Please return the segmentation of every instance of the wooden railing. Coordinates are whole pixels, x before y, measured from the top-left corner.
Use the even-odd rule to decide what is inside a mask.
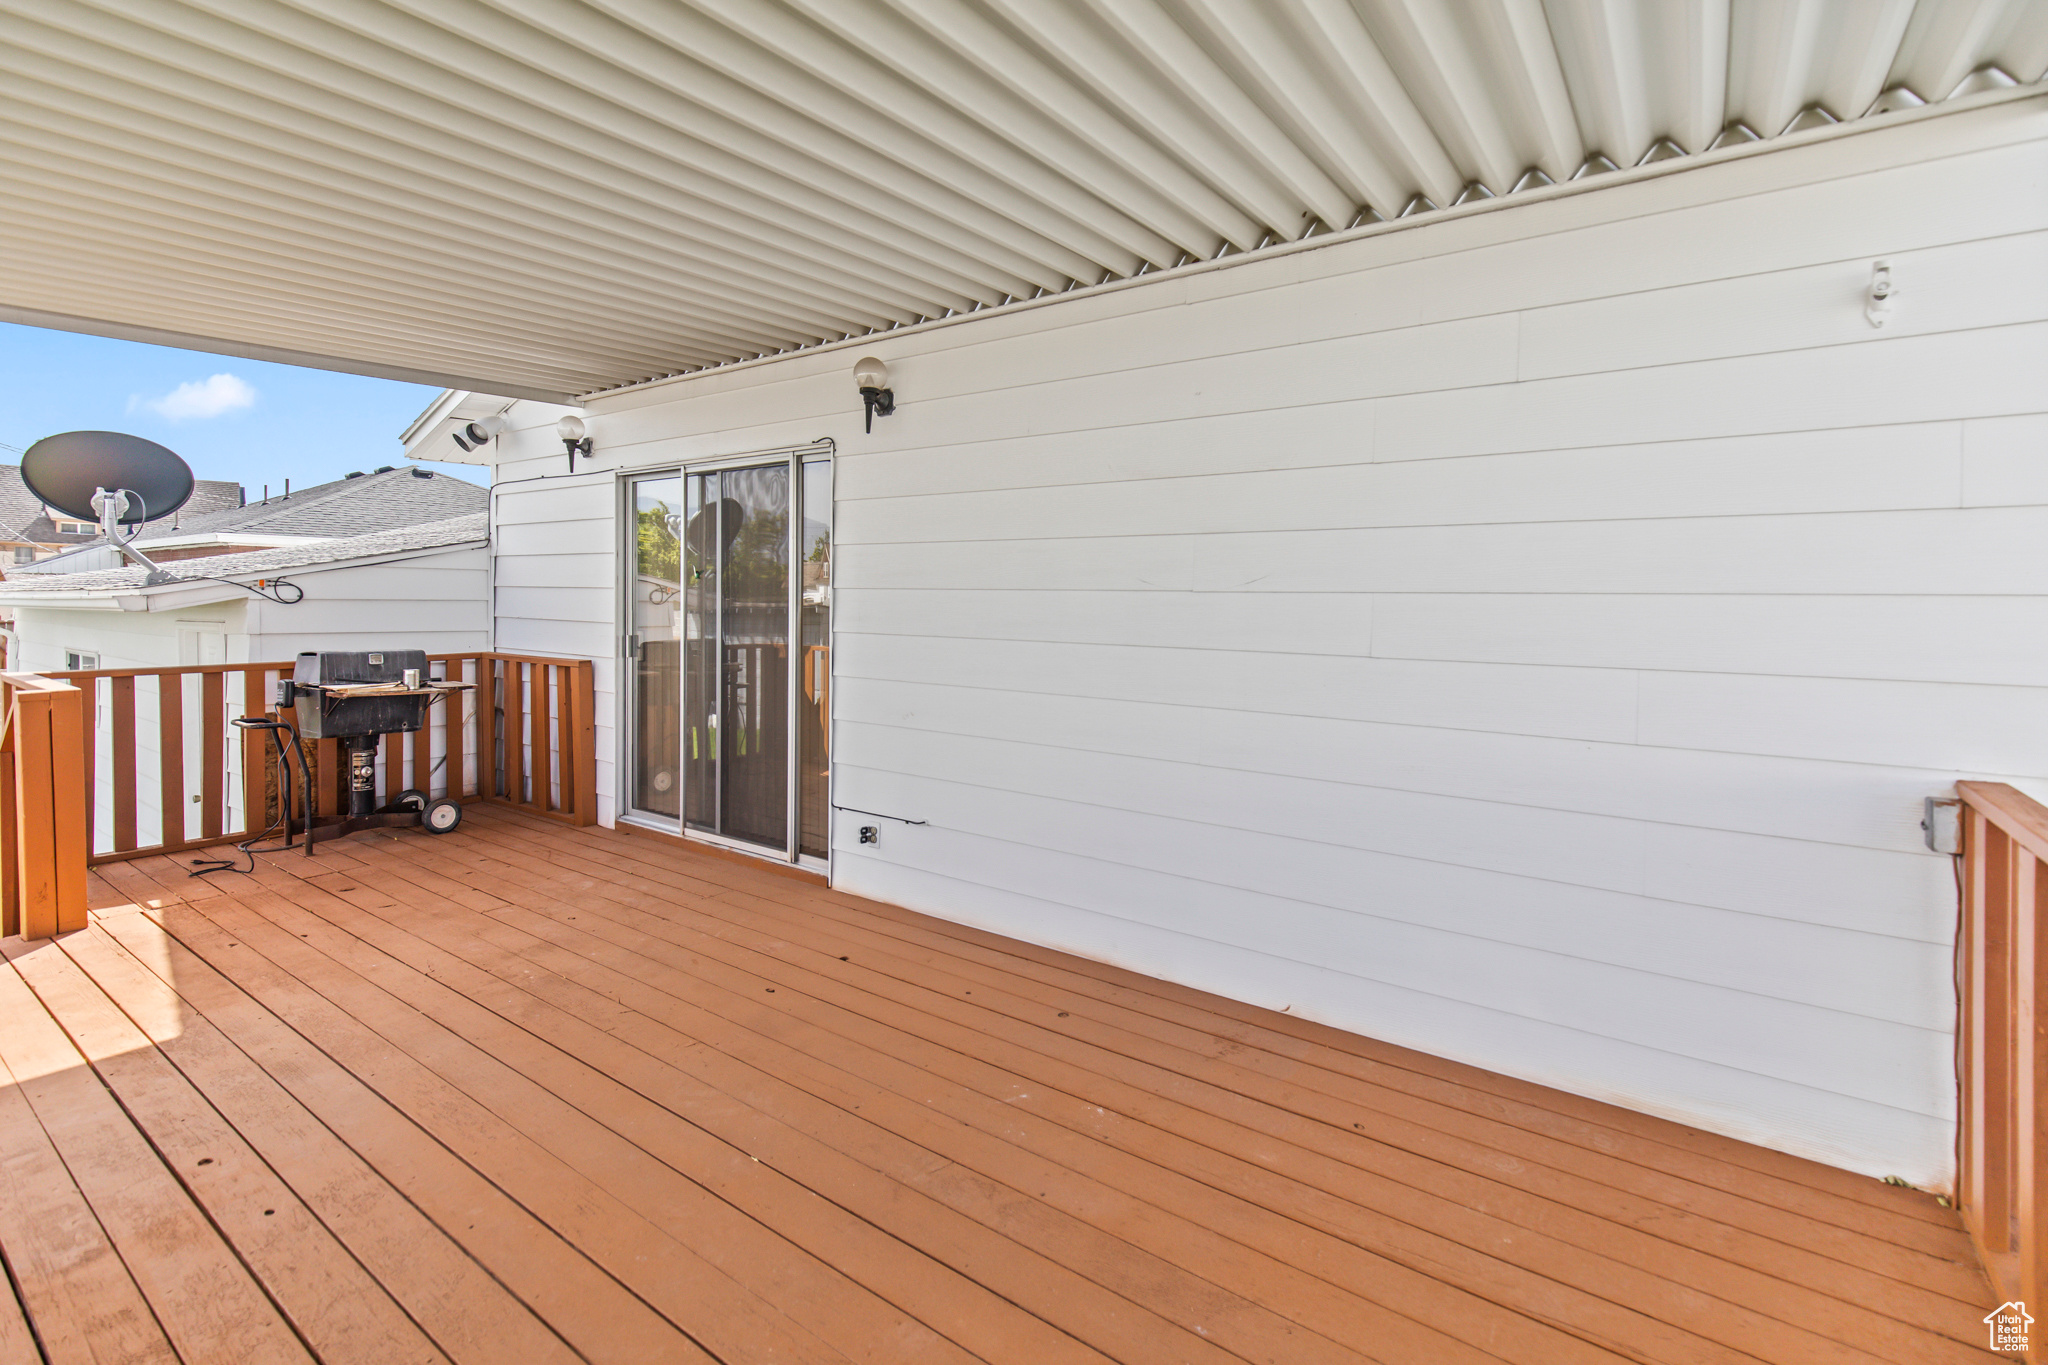
[[[70,684],[24,673],[0,673],[0,936],[44,937],[86,927],[86,796],[80,784],[86,728],[82,693]]]
[[[82,779],[67,786],[82,806],[88,862],[95,864],[245,841],[272,824],[278,813],[274,752],[264,731],[237,731],[233,719],[274,715],[275,683],[291,674],[291,661],[66,672],[45,675],[45,685],[71,692],[80,715],[81,751],[67,770]],[[596,812],[592,663],[492,652],[429,655],[433,675],[474,684],[474,690],[433,708],[423,731],[383,738],[377,771],[380,804],[408,788],[463,801],[503,802],[581,826],[594,823]],[[317,814],[339,814],[346,802],[339,743],[331,740],[308,743]]]
[[[2023,1301],[2048,1320],[2048,1179],[2048,984],[2048,809],[2005,783],[1957,783],[1961,806],[1963,881],[1959,943],[1959,1205],[2001,1301]],[[2048,1360],[2048,1352],[2037,1344],[2026,1359]]]

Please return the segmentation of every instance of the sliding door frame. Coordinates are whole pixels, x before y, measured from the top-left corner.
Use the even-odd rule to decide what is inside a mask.
[[[824,459],[828,467],[826,524],[833,528],[831,555],[836,560],[836,446],[831,440],[620,470],[616,482],[621,531],[618,543],[619,619],[626,627],[619,637],[616,701],[620,723],[615,804],[618,820],[772,861],[826,871],[829,880],[832,862],[833,778],[827,763],[825,859],[802,853],[801,687],[805,664],[802,637],[802,539],[805,519],[804,466]],[[632,486],[637,480],[675,477],[683,484],[682,507],[688,506],[688,479],[694,475],[786,464],[789,481],[786,695],[786,825],[782,850],[690,826],[687,796],[690,781],[680,738],[688,718],[687,605],[679,622],[677,814],[673,819],[637,807],[633,785],[639,738],[634,588],[637,580],[637,519]],[[827,686],[831,707],[824,719],[828,755],[835,726],[836,690],[830,686],[837,649],[827,649]],[[715,802],[723,809],[725,721],[721,697],[714,710],[720,713],[719,755]],[[723,643],[724,565],[722,523],[714,532],[721,553],[716,628]],[[837,612],[828,607],[827,643],[836,646]]]

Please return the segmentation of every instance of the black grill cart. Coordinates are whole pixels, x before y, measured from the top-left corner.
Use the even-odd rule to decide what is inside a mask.
[[[348,808],[345,815],[315,820],[308,811],[308,853],[313,842],[340,837],[368,828],[419,825],[436,834],[452,831],[461,820],[461,806],[452,799],[428,800],[423,792],[407,790],[380,808],[375,799],[375,760],[382,735],[421,732],[432,704],[470,689],[473,684],[428,678],[426,654],[418,649],[362,652],[308,652],[298,655],[291,681],[280,686],[279,706],[294,708],[298,734],[303,741],[337,739],[347,756]]]

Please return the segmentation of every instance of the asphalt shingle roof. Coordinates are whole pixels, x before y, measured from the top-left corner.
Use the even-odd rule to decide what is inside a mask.
[[[87,544],[97,538],[97,534],[59,534],[40,501],[27,487],[19,465],[0,465],[0,529],[0,534],[12,539],[18,533],[21,538],[40,544]],[[237,509],[241,501],[241,486],[233,481],[198,480],[192,497],[178,515],[187,525],[194,516],[207,516]]]
[[[464,480],[409,466],[318,485],[243,507],[195,513],[188,506],[174,531],[167,522],[154,524],[136,543],[145,550],[152,542],[174,536],[235,531],[276,536],[356,536],[395,527],[410,526],[483,511],[488,505],[489,490]]]
[[[405,527],[287,547],[179,561],[165,566],[180,582],[262,576],[346,561],[419,551],[488,539],[488,513],[478,511],[459,516]],[[65,574],[42,574],[11,579],[0,587],[0,595],[10,598],[57,593],[138,590],[145,586],[146,570],[136,567]]]

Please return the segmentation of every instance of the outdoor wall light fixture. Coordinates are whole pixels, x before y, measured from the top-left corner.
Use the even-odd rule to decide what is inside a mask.
[[[895,408],[894,394],[889,385],[888,368],[879,358],[865,356],[854,366],[854,377],[864,404],[866,416],[866,429],[870,434],[875,415],[890,416]]]
[[[570,472],[573,473],[575,458],[579,453],[588,458],[592,455],[593,442],[586,434],[586,427],[582,418],[574,415],[566,415],[558,420],[557,431],[566,449]]]
[[[459,426],[453,434],[453,440],[466,454],[486,445],[496,436],[505,430],[509,424],[502,415],[494,415]]]

